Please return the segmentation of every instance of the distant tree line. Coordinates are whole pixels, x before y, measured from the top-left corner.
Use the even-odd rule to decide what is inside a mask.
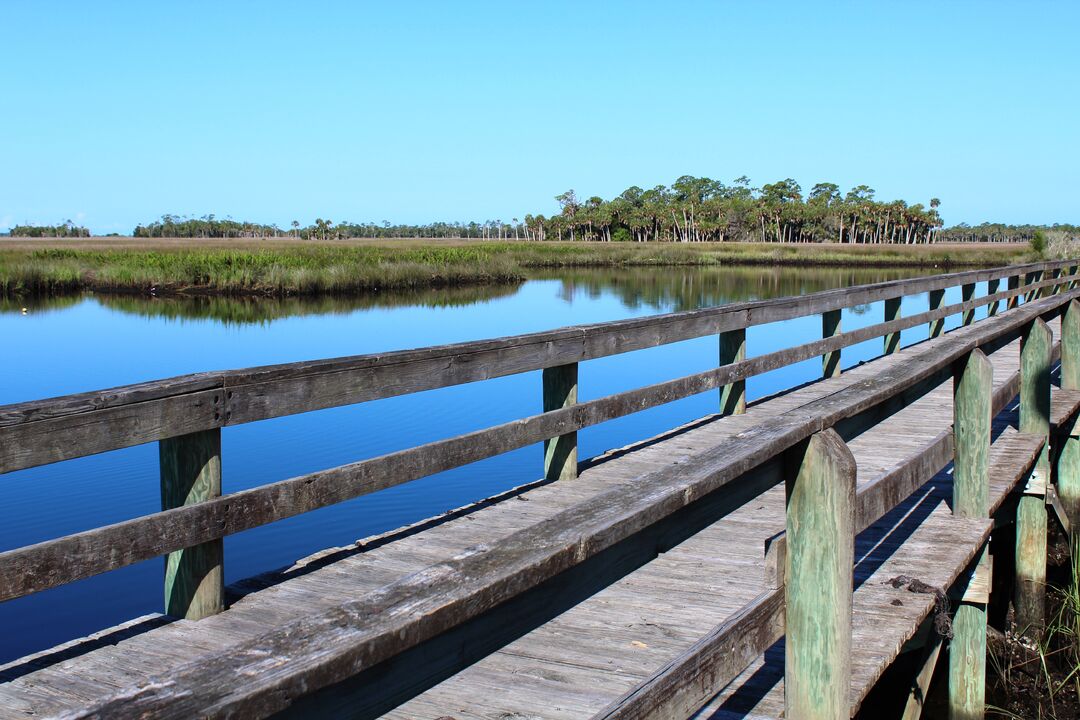
[[[337,223],[320,217],[307,227],[294,220],[286,231],[273,225],[217,219],[212,215],[194,218],[165,215],[160,220],[135,228],[136,237],[264,237],[282,235],[321,240],[358,237],[381,238],[455,238],[612,241],[720,242],[727,241],[876,243],[928,243],[934,240],[942,225],[936,197],[929,201],[929,207],[902,201],[881,202],[874,200],[875,190],[862,184],[843,194],[835,183],[818,183],[804,196],[801,186],[791,178],[757,188],[751,186],[748,178],[741,177],[730,183],[683,175],[670,186],[658,186],[648,190],[633,186],[609,201],[595,196],[582,201],[572,189],[555,197],[562,211],[552,216],[525,214],[523,220],[472,222],[437,222],[419,225],[345,221]]]
[[[46,237],[57,238],[80,237],[90,237],[91,233],[88,228],[76,225],[70,219],[56,226],[40,225],[18,225],[11,228],[9,234],[13,237]]]
[[[1040,225],[1009,225],[998,223],[983,223],[976,226],[961,223],[955,226],[942,229],[939,233],[940,240],[947,242],[1030,242],[1043,233],[1060,233],[1073,238],[1080,238],[1080,226],[1068,224]]]
[[[157,221],[137,226],[132,233],[134,237],[225,238],[262,238],[279,236],[283,234],[276,225],[255,223],[246,221],[236,221],[231,218],[219,219],[213,213],[197,218],[166,214]]]
[[[224,238],[253,238],[290,236],[299,238],[324,240],[361,237],[370,238],[446,238],[521,239],[525,227],[515,217],[512,224],[497,220],[482,222],[435,222],[427,224],[392,224],[388,221],[377,223],[373,221],[359,223],[346,221],[335,224],[332,220],[317,218],[313,224],[305,226],[294,220],[286,230],[274,224],[264,224],[245,221],[236,221],[230,218],[219,219],[214,215],[206,215],[199,218],[166,214],[159,220],[137,226],[132,233],[136,237]]]
[[[929,243],[943,224],[937,210],[941,202],[933,197],[928,207],[899,200],[888,202],[874,201],[875,190],[861,184],[843,195],[835,183],[817,183],[804,198],[800,184],[790,178],[755,188],[744,175],[729,184],[707,178],[682,176],[669,187],[661,185],[646,191],[635,185],[609,201],[596,196],[581,201],[572,189],[556,197],[562,212],[551,217],[525,215],[527,239],[614,240],[687,242],[722,241],[878,243]]]
[[[634,185],[609,201],[595,195],[582,201],[572,189],[555,197],[561,211],[550,216],[526,214],[523,219],[417,224],[392,224],[388,221],[340,222],[319,218],[306,227],[294,219],[286,229],[270,224],[219,218],[212,214],[196,217],[169,214],[133,229],[134,237],[227,238],[260,238],[282,236],[320,240],[351,238],[455,238],[596,241],[722,242],[729,241],[868,244],[923,244],[935,242],[1030,242],[1037,231],[1059,230],[1071,238],[1080,235],[1080,228],[1074,225],[1037,226],[990,223],[944,228],[938,210],[941,201],[932,197],[927,204],[876,200],[873,188],[860,184],[843,193],[837,183],[815,183],[805,195],[801,186],[791,178],[754,188],[745,175],[729,183],[686,175],[668,186],[660,185],[648,190]],[[17,226],[10,231],[13,236],[46,237],[83,237],[91,233],[69,221],[59,226]]]

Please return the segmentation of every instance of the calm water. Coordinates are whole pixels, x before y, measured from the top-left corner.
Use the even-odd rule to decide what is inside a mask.
[[[558,327],[811,292],[914,275],[900,271],[664,269],[559,273],[509,288],[456,290],[360,299],[302,301],[77,297],[39,301],[0,301],[0,405],[195,372],[375,352],[537,331]],[[227,493],[490,426],[542,411],[540,372],[228,428],[223,431],[223,485]],[[227,583],[290,563],[313,552],[407,524],[539,477],[542,449],[537,445],[225,539]],[[158,511],[160,507],[156,443],[4,475],[0,520],[0,551]],[[162,560],[158,559],[0,605],[0,662],[161,609]],[[719,357],[715,336],[582,363],[579,396],[586,400],[715,367]],[[579,435],[581,458],[630,443],[715,411],[718,396],[712,392],[584,430]],[[748,354],[752,356],[820,337],[820,319],[805,318],[748,330]],[[819,376],[821,361],[813,360],[748,380],[750,400]],[[882,321],[881,303],[843,312],[844,330]],[[880,339],[844,350],[844,367],[880,354]],[[905,315],[928,309],[924,295],[904,300]],[[904,345],[926,338],[925,328],[904,332]],[[946,301],[959,302],[959,288]]]

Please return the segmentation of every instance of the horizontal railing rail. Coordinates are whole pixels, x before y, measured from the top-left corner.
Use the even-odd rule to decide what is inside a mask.
[[[996,306],[1076,286],[1076,260],[961,273],[828,291],[798,298],[785,298],[452,346],[214,374],[193,375],[105,391],[0,408],[0,470],[10,470],[182,434],[198,442],[162,444],[163,486],[171,483],[165,469],[177,467],[174,454],[207,453],[203,461],[220,456],[220,439],[203,437],[206,431],[221,432],[218,425],[250,421],[233,417],[230,407],[281,406],[290,399],[306,407],[314,401],[309,393],[286,392],[271,403],[268,388],[282,389],[278,383],[350,375],[357,388],[373,380],[356,380],[360,367],[378,371],[387,382],[349,395],[340,404],[446,385],[448,376],[419,378],[417,367],[459,368],[472,379],[506,373],[506,364],[487,374],[477,360],[497,348],[537,348],[575,334],[580,337],[623,336],[622,344],[598,341],[588,358],[749,327],[902,296],[896,293],[935,291],[962,284],[965,301],[946,306],[932,297],[929,311],[893,319],[855,330],[835,333],[816,341],[746,359],[738,359],[710,370],[580,403],[546,402],[543,413],[447,439],[221,496],[219,457],[215,490],[206,495],[164,499],[161,512],[0,553],[0,601],[16,598],[138,562],[195,547],[212,548],[226,536],[541,442],[570,444],[571,451],[560,462],[549,455],[548,477],[576,473],[576,444],[572,434],[584,428],[715,389],[737,387],[744,379],[819,356],[838,360],[839,350],[878,337],[887,337],[885,353],[896,351],[900,332],[928,323],[932,329],[947,316],[959,314],[970,324],[975,308]],[[570,359],[561,350],[538,358],[520,355],[513,366],[520,372],[548,367],[546,358]],[[974,281],[990,281],[990,294],[974,298]],[[406,368],[407,383],[389,381],[394,368]],[[995,292],[999,278],[1014,278],[1008,290]],[[628,327],[653,334],[627,340]],[[237,391],[249,400],[238,404]],[[1054,277],[1037,279],[1048,270]]]

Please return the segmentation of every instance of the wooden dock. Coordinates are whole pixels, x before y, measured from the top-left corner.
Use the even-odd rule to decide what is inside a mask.
[[[0,554],[0,600],[7,600],[156,556],[166,555],[164,611],[0,667],[0,717],[385,717],[402,719],[851,717],[902,652],[920,657],[905,717],[916,717],[939,654],[948,654],[952,717],[982,717],[987,605],[1006,597],[1031,633],[1040,630],[1048,521],[1070,528],[1080,506],[1080,459],[1074,426],[1080,404],[1080,275],[1071,261],[952,274],[438,348],[192,376],[0,408],[0,473],[156,440],[161,444],[163,512]],[[220,431],[224,426],[543,368],[545,413],[489,429],[238,493],[220,496]],[[332,548],[283,570],[223,588],[221,537],[537,442],[546,442],[544,477],[494,498],[344,548]],[[718,335],[722,365],[711,371],[587,402],[577,402],[577,362],[705,335]],[[716,392],[720,412],[648,440],[578,463],[576,431],[593,424],[702,392]],[[822,314],[822,340],[747,359],[746,327]],[[820,355],[824,379],[746,404],[743,381],[753,375]],[[839,326],[840,309],[884,300],[886,322],[844,333]],[[839,372],[842,348],[883,337],[881,358]],[[904,317],[901,298],[929,292],[931,310]],[[931,339],[900,349],[901,331],[926,324]],[[945,307],[944,288],[962,286],[963,302]],[[942,320],[961,315],[964,326],[944,334]],[[973,309],[984,306],[991,316],[975,323]]]

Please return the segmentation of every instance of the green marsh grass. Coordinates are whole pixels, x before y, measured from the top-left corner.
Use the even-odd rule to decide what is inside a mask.
[[[15,295],[85,291],[154,294],[189,293],[274,296],[364,293],[378,291],[469,285],[517,284],[532,270],[575,267],[632,267],[754,265],[832,265],[878,267],[899,266],[939,267],[1005,264],[1025,259],[1019,250],[922,246],[892,248],[827,246],[688,244],[471,242],[420,244],[416,242],[337,244],[268,243],[268,248],[249,244],[242,248],[203,246],[193,240],[190,246],[105,248],[66,246],[0,248],[0,294]]]

